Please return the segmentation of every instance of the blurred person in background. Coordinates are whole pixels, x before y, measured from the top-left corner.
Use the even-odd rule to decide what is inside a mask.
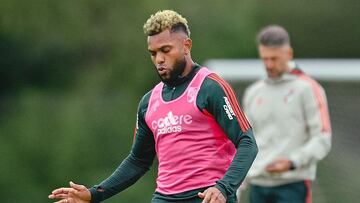
[[[149,92],[143,96],[138,107],[137,122],[134,140],[130,153],[116,169],[113,174],[99,184],[89,189],[84,186],[70,182],[70,187],[59,188],[53,191],[49,198],[60,198],[59,203],[71,203],[100,202],[128,188],[147,172],[152,164],[156,154],[159,162],[158,168],[157,187],[152,199],[151,203],[168,203],[172,202],[193,203],[236,203],[236,190],[244,179],[257,153],[257,146],[253,135],[252,129],[239,106],[232,88],[221,78],[207,69],[193,62],[190,53],[192,45],[187,20],[177,13],[170,10],[158,12],[150,17],[144,25],[144,30],[147,35],[148,49],[161,81]]]
[[[257,81],[246,89],[243,100],[244,109],[253,128],[255,137],[259,148],[259,152],[248,174],[246,181],[250,186],[250,203],[298,203],[311,202],[311,182],[315,179],[317,163],[327,155],[331,147],[331,128],[325,92],[320,84],[300,70],[293,61],[293,51],[288,33],[283,27],[276,25],[271,25],[262,29],[257,37],[259,55],[264,64],[267,74],[267,78]]]

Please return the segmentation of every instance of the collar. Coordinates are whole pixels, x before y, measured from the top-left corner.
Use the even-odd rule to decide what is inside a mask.
[[[266,83],[273,84],[277,84],[294,80],[294,79],[299,78],[297,77],[304,74],[304,73],[298,66],[295,62],[291,61],[291,63],[289,63],[289,70],[284,73],[280,76],[275,78],[271,78],[267,77],[265,80]]]
[[[173,88],[182,84],[192,79],[196,74],[201,67],[199,64],[194,63],[194,64],[191,68],[191,72],[185,76],[181,77],[179,77],[174,83],[170,84],[172,85],[164,83],[166,87],[171,88]]]

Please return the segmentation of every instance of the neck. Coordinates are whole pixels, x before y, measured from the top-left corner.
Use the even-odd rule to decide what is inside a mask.
[[[186,66],[182,74],[181,75],[182,77],[186,77],[192,70],[192,68],[195,64],[191,58],[187,59],[187,61]]]
[[[191,78],[194,72],[194,67],[197,65],[192,60],[190,64],[190,61],[185,68],[183,72],[183,74],[174,80],[170,82],[165,82],[163,81],[166,85],[167,86],[171,88],[183,83],[184,82]]]

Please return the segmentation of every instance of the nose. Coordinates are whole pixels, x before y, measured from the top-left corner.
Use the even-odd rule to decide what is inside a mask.
[[[157,53],[155,57],[155,64],[163,64],[165,62],[165,58],[163,54],[161,53]]]
[[[270,70],[271,69],[273,69],[275,64],[274,63],[272,60],[265,60],[265,64],[266,68]]]

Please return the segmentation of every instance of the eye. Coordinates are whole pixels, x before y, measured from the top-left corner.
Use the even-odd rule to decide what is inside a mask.
[[[169,47],[164,47],[160,50],[164,53],[166,53],[170,52],[171,48]]]
[[[156,52],[154,51],[149,51],[149,52],[151,56],[155,56],[156,54]]]

